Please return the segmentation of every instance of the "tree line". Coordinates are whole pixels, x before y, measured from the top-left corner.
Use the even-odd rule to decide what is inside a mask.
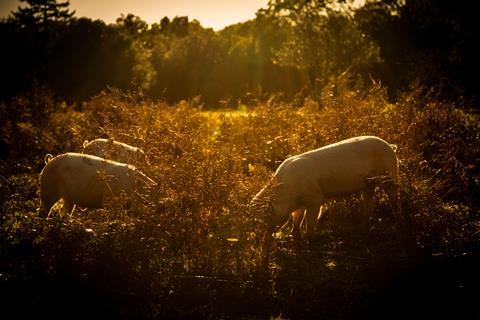
[[[184,99],[199,99],[208,107],[229,106],[278,93],[289,100],[309,95],[314,97],[337,78],[345,78],[351,85],[360,89],[374,82],[380,82],[388,88],[390,98],[394,99],[416,81],[447,99],[478,99],[479,83],[480,30],[474,2],[468,1],[424,0],[368,0],[360,7],[351,0],[270,0],[266,7],[257,11],[255,19],[229,26],[216,32],[187,17],[164,18],[150,25],[139,17],[131,14],[122,15],[111,25],[99,20],[76,17],[68,3],[55,0],[21,0],[22,5],[0,22],[0,35],[4,44],[0,54],[1,74],[0,97],[4,100],[39,86],[49,88],[58,96],[69,101],[83,101],[109,87],[138,91],[154,99],[163,99],[171,103]]]

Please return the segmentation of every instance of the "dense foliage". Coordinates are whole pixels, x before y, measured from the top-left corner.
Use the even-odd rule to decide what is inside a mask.
[[[253,98],[261,98],[274,93],[281,93],[286,101],[291,101],[301,89],[304,93],[316,98],[330,80],[346,73],[350,76],[350,83],[361,89],[373,81],[380,81],[387,87],[390,99],[398,98],[414,80],[429,88],[435,87],[437,95],[451,100],[478,99],[479,45],[475,4],[470,1],[457,2],[434,0],[399,0],[367,1],[360,8],[352,0],[313,0],[307,1],[271,0],[266,7],[258,11],[256,19],[227,27],[217,33],[186,17],[164,18],[150,26],[139,17],[129,14],[120,16],[114,24],[107,24],[102,21],[76,17],[69,9],[68,2],[58,2],[54,0],[22,0],[22,6],[0,22],[0,33],[3,45],[0,54],[1,77],[0,97],[4,100],[39,85],[48,87],[58,96],[71,101],[87,100],[108,87],[142,91],[149,97],[175,103],[181,100],[200,97],[208,108],[236,105],[238,100],[247,102]]]
[[[480,219],[479,215],[480,175],[479,119],[454,107],[423,97],[421,89],[414,89],[394,104],[388,103],[386,90],[374,86],[364,93],[349,90],[343,82],[327,85],[317,101],[307,100],[293,105],[280,102],[275,99],[250,105],[246,111],[204,112],[193,102],[182,102],[173,106],[152,101],[140,95],[123,93],[117,90],[102,93],[80,106],[56,103],[49,93],[38,91],[18,97],[2,105],[1,144],[3,149],[0,167],[1,187],[0,292],[5,295],[3,312],[15,312],[19,315],[62,317],[73,312],[77,318],[94,315],[112,318],[267,318],[273,316],[288,318],[359,318],[390,317],[393,309],[399,318],[412,315],[451,315],[469,317],[479,313],[475,292],[478,285]],[[262,217],[248,209],[249,201],[268,180],[279,163],[288,156],[353,136],[366,134],[377,135],[396,145],[400,161],[402,206],[412,217],[412,233],[408,238],[394,223],[389,205],[381,191],[377,195],[375,217],[368,232],[364,235],[358,225],[359,202],[356,197],[327,204],[326,213],[330,212],[313,241],[296,243],[285,235],[277,239],[267,274],[262,268],[261,238],[264,230]],[[72,217],[62,215],[58,206],[47,220],[38,218],[38,174],[42,168],[44,154],[80,151],[84,139],[111,137],[144,148],[151,164],[141,166],[141,170],[157,181],[168,200],[162,202],[140,196],[130,208],[118,200],[106,209],[92,210],[76,209]],[[4,110],[17,110],[14,115]]]

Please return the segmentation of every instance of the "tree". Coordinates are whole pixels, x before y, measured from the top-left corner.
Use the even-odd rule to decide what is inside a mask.
[[[368,34],[379,45],[382,62],[373,71],[390,89],[390,93],[394,97],[400,92],[408,88],[409,84],[415,79],[429,88],[435,87],[445,98],[456,99],[465,93],[470,97],[476,97],[480,102],[480,81],[478,75],[480,71],[480,41],[480,27],[477,10],[473,1],[422,0],[384,0],[382,1],[369,1],[355,12],[355,19],[364,33]]]
[[[378,48],[368,37],[363,34],[354,20],[348,6],[342,1],[311,0],[307,1],[281,0],[272,0],[266,9],[260,11],[258,15],[277,19],[289,32],[288,37],[284,44],[276,53],[276,62],[281,65],[298,67],[304,72],[308,80],[311,91],[315,92],[328,82],[329,78],[337,76],[347,70],[355,74],[361,73],[378,60]]]
[[[71,20],[76,11],[70,12],[69,7],[69,1],[63,2],[57,2],[57,0],[19,0],[23,3],[27,3],[27,7],[19,7],[17,11],[13,13],[13,19],[17,21],[19,25],[23,28],[33,27],[38,29],[38,31],[46,32],[52,23],[57,22],[67,23]]]
[[[143,20],[139,17],[132,14],[128,14],[117,19],[116,29],[119,33],[129,45],[125,53],[130,58],[131,64],[127,66],[131,71],[130,86],[136,89],[140,89],[144,91],[149,89],[155,76],[155,72],[152,66],[152,58],[151,57],[153,44],[150,41],[150,37],[148,33],[149,29],[148,23]]]
[[[45,81],[53,88],[58,95],[71,99],[86,99],[104,89],[108,85],[121,87],[125,85],[125,77],[129,78],[128,65],[123,57],[130,44],[118,35],[112,26],[108,26],[102,21],[95,21],[85,18],[80,18],[71,22],[69,26],[61,35],[57,37],[51,51],[47,64],[48,76]]]
[[[74,12],[70,12],[68,8],[69,5],[68,1],[60,3],[55,0],[20,0],[25,5],[18,8],[4,23],[4,31],[8,30],[4,37],[11,40],[7,44],[2,50],[2,58],[1,63],[6,64],[2,69],[7,81],[15,81],[13,87],[10,83],[7,95],[11,94],[15,94],[17,90],[26,90],[36,83],[41,85],[45,84],[48,72],[47,65],[50,58],[52,48],[59,35],[66,30],[68,25],[73,19]],[[7,64],[17,66],[14,70]],[[15,74],[9,74],[11,72]]]

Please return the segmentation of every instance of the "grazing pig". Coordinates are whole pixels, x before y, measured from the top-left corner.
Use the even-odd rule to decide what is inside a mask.
[[[52,207],[58,200],[63,199],[64,203],[63,209],[68,213],[72,213],[75,205],[90,208],[101,208],[111,198],[117,196],[123,191],[128,195],[132,195],[136,190],[149,185],[156,185],[156,183],[138,170],[133,166],[126,164],[113,161],[90,155],[75,153],[64,153],[48,161],[40,175],[40,192],[41,202],[40,217],[48,216]]]
[[[146,162],[146,156],[143,150],[139,148],[131,146],[127,144],[111,139],[98,138],[89,142],[88,140],[85,140],[83,144],[83,154],[88,154],[115,161],[125,163],[129,163]]]
[[[400,204],[398,196],[398,161],[392,146],[380,138],[373,136],[361,136],[342,141],[286,159],[278,168],[271,183],[256,195],[252,201],[253,204],[267,202],[269,209],[267,220],[270,235],[274,227],[285,223],[293,215],[293,234],[298,238],[302,217],[306,223],[308,236],[313,235],[321,205],[328,200],[340,198],[361,192],[364,199],[364,210],[363,225],[369,219],[373,203],[374,188],[378,186],[382,188],[388,196],[395,215],[400,214]]]

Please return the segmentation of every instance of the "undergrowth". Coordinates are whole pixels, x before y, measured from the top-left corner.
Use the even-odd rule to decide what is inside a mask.
[[[423,97],[418,87],[394,103],[388,103],[384,88],[374,87],[368,92],[356,92],[337,84],[326,88],[318,101],[306,99],[299,107],[286,104],[275,98],[249,106],[248,111],[207,112],[193,102],[185,101],[173,106],[147,100],[140,95],[113,90],[103,93],[80,105],[71,106],[56,102],[47,92],[35,92],[18,97],[0,106],[0,147],[2,151],[0,162],[0,288],[6,308],[20,315],[47,315],[58,319],[67,312],[75,318],[95,315],[111,318],[347,318],[404,317],[412,314],[470,316],[480,313],[468,292],[480,283],[473,270],[478,266],[480,175],[479,117],[447,104]],[[329,203],[324,208],[326,216],[314,241],[297,243],[285,235],[276,239],[267,275],[261,276],[263,221],[248,206],[250,200],[271,177],[274,170],[287,157],[357,135],[376,135],[395,145],[400,163],[401,203],[412,220],[410,241],[395,224],[386,197],[378,191],[375,214],[369,232],[363,234],[358,226],[359,201],[356,197]],[[139,169],[156,181],[167,202],[143,198],[126,208],[121,201],[103,210],[76,209],[72,216],[63,216],[57,205],[49,219],[38,218],[39,197],[38,177],[46,153],[80,152],[83,141],[99,137],[112,138],[142,148],[148,156],[148,163],[139,164]]]

